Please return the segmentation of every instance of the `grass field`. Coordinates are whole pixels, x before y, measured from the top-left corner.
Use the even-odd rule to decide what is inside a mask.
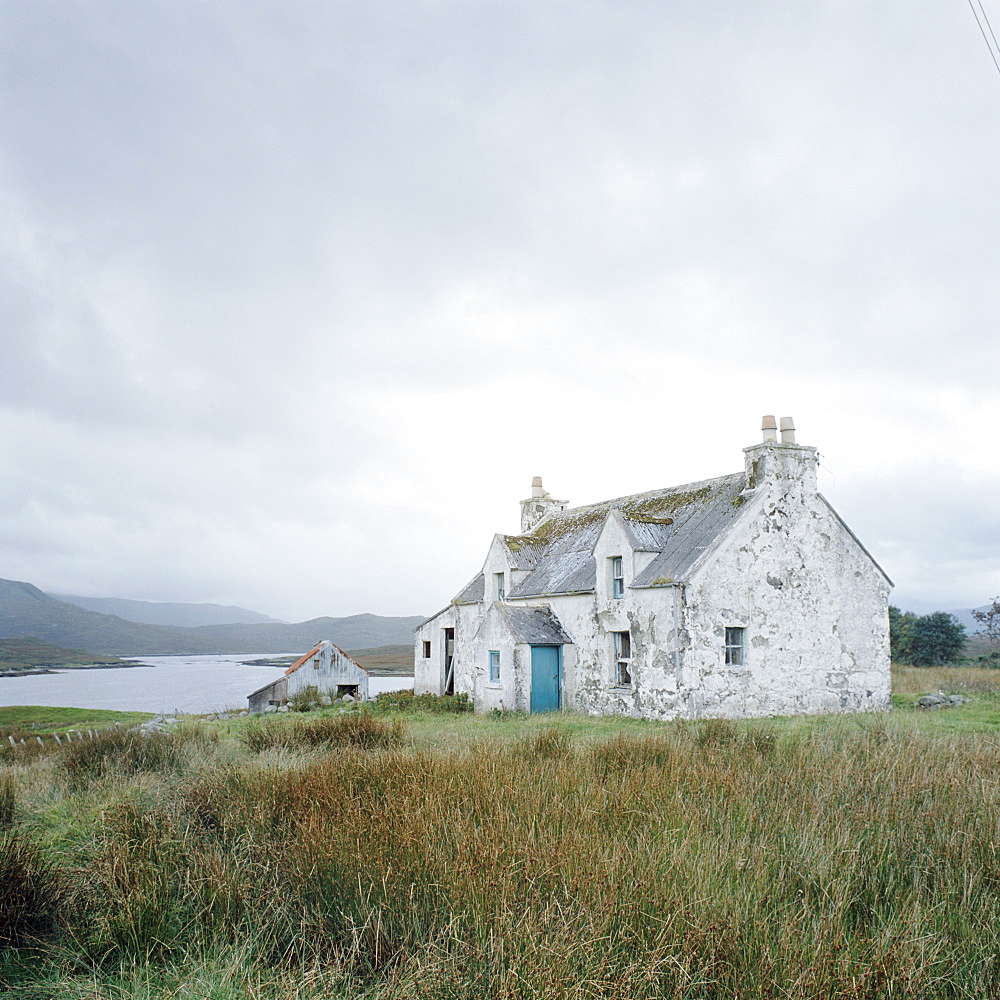
[[[761,998],[990,997],[1000,995],[1000,690],[1000,671],[907,669],[894,672],[897,710],[885,715],[661,723],[570,715],[488,717],[372,709],[202,723],[146,738],[123,731],[0,765],[0,948],[0,998],[287,1000],[442,998]],[[918,695],[940,689],[973,699],[961,707],[925,713],[912,707]]]
[[[97,709],[83,709],[68,707],[30,706],[0,706],[0,739],[5,739],[9,735],[42,735],[71,730],[104,729],[117,725],[124,726],[136,725],[152,717],[151,713],[139,712],[125,712]]]
[[[349,655],[353,658],[363,667],[376,675],[383,674],[395,674],[412,675],[414,668],[414,653],[412,645],[399,645],[353,650],[349,651]]]

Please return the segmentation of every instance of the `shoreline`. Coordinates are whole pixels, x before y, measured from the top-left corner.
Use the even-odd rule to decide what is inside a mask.
[[[154,669],[153,665],[135,661],[124,661],[120,663],[62,664],[48,666],[44,665],[36,665],[22,669],[0,669],[0,678],[7,678],[53,674],[59,674],[67,671],[78,670],[127,669],[144,667]]]

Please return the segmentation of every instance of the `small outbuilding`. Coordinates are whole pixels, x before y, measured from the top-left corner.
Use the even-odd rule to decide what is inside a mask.
[[[248,696],[250,714],[259,714],[265,712],[269,706],[279,707],[286,704],[299,693],[308,688],[314,688],[320,696],[326,695],[331,700],[348,695],[355,700],[366,700],[369,695],[368,685],[369,675],[355,660],[329,640],[323,640],[289,667],[283,676],[260,688]]]

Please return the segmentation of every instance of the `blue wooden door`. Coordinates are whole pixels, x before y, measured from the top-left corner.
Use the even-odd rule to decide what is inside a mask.
[[[560,707],[560,670],[561,648],[557,645],[531,645],[531,679],[530,712],[558,711]]]

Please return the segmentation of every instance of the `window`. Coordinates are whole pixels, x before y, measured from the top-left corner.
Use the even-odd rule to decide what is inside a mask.
[[[422,643],[422,652],[423,658],[431,658],[431,641],[425,639]]]
[[[745,629],[741,627],[725,627],[725,664],[730,665],[744,665],[744,635]]]
[[[497,650],[491,650],[489,653],[489,680],[492,682],[499,682],[500,678],[500,652]]]
[[[321,667],[321,657],[318,656],[313,659],[313,665],[314,669],[319,670]]]
[[[621,555],[610,558],[612,591],[612,597],[616,599],[621,599],[624,595],[623,561]]]
[[[615,685],[621,687],[630,687],[632,683],[631,661],[632,657],[631,650],[631,637],[629,631],[612,632],[614,639],[615,665]]]
[[[505,600],[505,574],[501,572],[494,575],[496,600],[501,601]]]

